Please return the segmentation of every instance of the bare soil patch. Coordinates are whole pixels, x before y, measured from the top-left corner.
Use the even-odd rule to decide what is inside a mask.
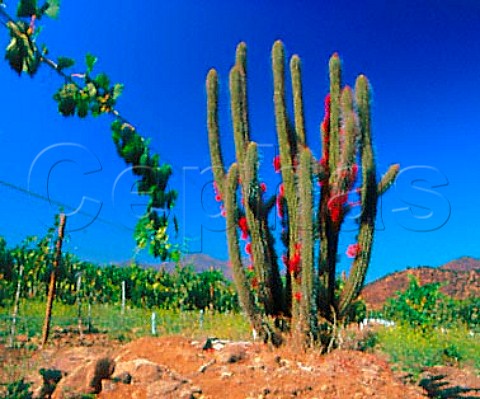
[[[60,370],[63,376],[52,397],[57,398],[74,397],[78,392],[95,393],[102,399],[131,398],[186,398],[277,399],[298,398],[302,399],[329,398],[397,398],[412,399],[432,397],[449,398],[480,398],[478,376],[454,367],[431,368],[422,375],[421,387],[406,383],[400,374],[394,373],[386,360],[373,354],[350,350],[337,350],[325,356],[315,351],[300,353],[288,348],[274,349],[265,344],[245,342],[219,342],[212,349],[204,350],[205,340],[193,341],[179,336],[159,337],[144,337],[125,344],[110,340],[103,334],[87,334],[80,340],[71,333],[55,338],[47,348],[31,352],[0,347],[0,358],[2,366],[0,377],[3,383],[24,376],[35,385],[37,396],[43,381],[38,372],[39,368]],[[101,382],[99,392],[94,390],[90,383],[105,358],[115,366]],[[17,365],[23,365],[23,371]]]

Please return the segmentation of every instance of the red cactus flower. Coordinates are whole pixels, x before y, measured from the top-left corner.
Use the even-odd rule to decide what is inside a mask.
[[[335,208],[330,211],[331,220],[335,223],[337,223],[340,219],[341,213],[339,208]]]
[[[300,292],[295,292],[294,295],[294,299],[298,302],[300,302],[302,298],[302,293]]]
[[[346,253],[347,256],[351,258],[355,258],[358,254],[360,251],[360,245],[357,243],[356,243],[348,246]]]
[[[249,264],[247,267],[247,270],[250,271],[254,271],[254,267],[253,264]]]
[[[277,213],[280,218],[283,218],[284,216],[284,212],[283,205],[282,201],[283,197],[279,195],[276,199],[276,203]]]
[[[324,177],[323,178],[319,180],[318,184],[321,186],[326,182],[327,178],[326,173],[328,170],[328,157],[324,155],[319,161],[319,164],[322,168],[325,173],[322,177]]]
[[[252,286],[254,289],[258,287],[258,279],[255,277],[253,277],[251,282],[252,284]]]
[[[325,109],[325,114],[330,114],[331,96],[329,92],[325,97],[324,103]]]
[[[280,156],[278,155],[276,156],[275,156],[273,160],[273,164],[275,172],[275,173],[279,173],[281,169],[281,165]]]
[[[218,202],[222,201],[222,197],[218,189],[218,186],[216,182],[214,180],[213,185],[213,187],[215,195],[215,200]]]
[[[244,240],[246,240],[248,237],[249,232],[248,231],[248,227],[246,217],[242,216],[238,221],[238,224],[240,229],[242,233],[242,237],[240,237]]]
[[[330,214],[332,221],[337,222],[340,220],[341,212],[344,204],[347,202],[348,198],[347,194],[338,194],[333,197],[328,201],[327,206],[330,212]]]
[[[279,217],[282,218],[284,217],[283,201],[284,195],[284,187],[283,183],[282,183],[279,188],[279,194],[277,195],[276,202],[277,212]]]
[[[300,272],[301,262],[301,246],[300,242],[295,244],[295,249],[294,253],[290,258],[288,262],[287,268],[290,273],[292,273],[296,274]]]
[[[329,168],[328,167],[328,159],[324,156],[320,159],[319,164],[325,169]]]
[[[246,244],[245,247],[245,252],[250,255],[251,255],[251,244],[250,242]]]
[[[353,164],[351,168],[353,174],[355,174],[355,177],[358,172],[358,166],[357,164]]]
[[[300,270],[301,258],[300,254],[295,253],[290,259],[289,262],[288,267],[288,271],[295,274],[299,272]]]
[[[321,124],[321,128],[324,133],[328,133],[329,131],[329,121],[328,119],[324,119]]]
[[[221,206],[221,215],[222,217],[226,217],[226,212],[223,206]]]
[[[358,174],[358,166],[357,164],[353,164],[351,168],[350,175],[350,185],[353,185],[355,182],[357,178]]]
[[[267,191],[267,187],[266,183],[262,182],[260,184],[260,188],[262,192],[266,192]]]

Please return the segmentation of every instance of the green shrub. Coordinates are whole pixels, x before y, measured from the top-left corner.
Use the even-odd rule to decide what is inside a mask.
[[[418,377],[423,368],[438,365],[449,365],[453,364],[470,365],[480,372],[480,343],[478,339],[470,335],[468,330],[462,326],[453,328],[442,333],[440,330],[432,329],[426,332],[406,325],[402,325],[391,328],[383,329],[378,332],[378,348],[388,355],[391,362],[394,363],[396,368],[411,373],[414,377]]]
[[[25,383],[23,379],[21,379],[7,385],[7,389],[6,396],[3,397],[3,399],[32,399],[32,394],[29,390],[31,384]]]
[[[440,320],[440,302],[445,299],[445,296],[439,292],[440,283],[433,283],[421,285],[416,277],[410,275],[410,282],[408,288],[403,292],[397,292],[397,296],[388,300],[384,307],[383,312],[386,318],[394,320],[397,322],[404,323],[414,328],[419,328],[423,330],[436,326]]]

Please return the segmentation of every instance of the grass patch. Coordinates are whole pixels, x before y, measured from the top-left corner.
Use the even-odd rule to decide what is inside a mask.
[[[251,338],[251,331],[248,323],[242,314],[234,313],[220,313],[212,311],[201,312],[158,309],[126,308],[123,314],[119,305],[97,304],[91,306],[90,315],[90,320],[93,331],[107,333],[110,337],[125,341],[144,336],[152,335],[151,326],[152,311],[156,313],[156,335],[160,336],[169,335],[181,335],[193,339],[211,336],[234,340],[245,340]],[[23,300],[20,305],[16,326],[16,335],[24,335],[30,338],[35,337],[40,337],[44,320],[45,310],[45,303],[31,300]],[[78,324],[78,307],[55,302],[52,310],[51,328],[76,328]],[[10,333],[11,319],[11,308],[0,308],[0,342],[6,342]],[[81,308],[82,325],[87,327],[89,318],[86,305]]]
[[[393,328],[382,329],[378,333],[378,348],[388,355],[395,368],[412,374],[417,379],[423,368],[438,365],[447,365],[472,366],[478,374],[480,370],[480,340],[476,337],[472,337],[467,329],[461,326],[450,329],[443,333],[439,330],[432,330],[425,333],[407,326],[397,326]]]

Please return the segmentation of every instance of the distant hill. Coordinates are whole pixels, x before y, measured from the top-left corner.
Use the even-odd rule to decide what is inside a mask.
[[[469,257],[464,257],[451,261],[439,267],[421,266],[390,274],[366,285],[361,294],[367,305],[370,310],[376,310],[381,309],[387,298],[394,297],[397,291],[403,291],[408,287],[409,281],[409,275],[416,276],[422,285],[429,283],[445,283],[445,286],[441,287],[441,292],[456,299],[465,299],[472,296],[480,296],[480,259],[476,259]]]
[[[195,271],[200,272],[206,271],[212,268],[216,270],[221,270],[224,275],[231,280],[233,279],[231,269],[228,265],[228,261],[223,261],[202,253],[185,255],[180,262],[181,266],[191,265],[194,267]],[[164,269],[170,272],[174,270],[176,263],[172,262],[152,263],[141,262],[137,265],[144,269],[151,268],[158,270]],[[131,261],[125,261],[116,264],[117,266],[126,267],[131,265]]]
[[[230,267],[228,261],[223,261],[212,257],[206,254],[199,253],[197,254],[193,254],[187,255],[182,259],[181,264],[184,265],[193,265],[196,271],[200,272],[208,270],[211,268],[222,271],[225,276],[229,279],[232,279],[232,272]]]
[[[195,271],[200,272],[206,271],[212,268],[216,270],[221,270],[224,275],[229,279],[232,279],[231,269],[228,265],[228,261],[222,261],[202,253],[185,255],[180,262],[181,266],[191,265],[194,267]],[[173,271],[176,264],[175,262],[164,262],[162,263],[140,263],[139,266],[143,268],[152,268],[157,270],[164,269],[168,271]],[[128,261],[119,264],[119,266],[128,266],[132,262]]]
[[[469,257],[462,257],[458,259],[451,261],[440,267],[442,269],[450,270],[463,271],[480,270],[480,259],[477,259]]]

